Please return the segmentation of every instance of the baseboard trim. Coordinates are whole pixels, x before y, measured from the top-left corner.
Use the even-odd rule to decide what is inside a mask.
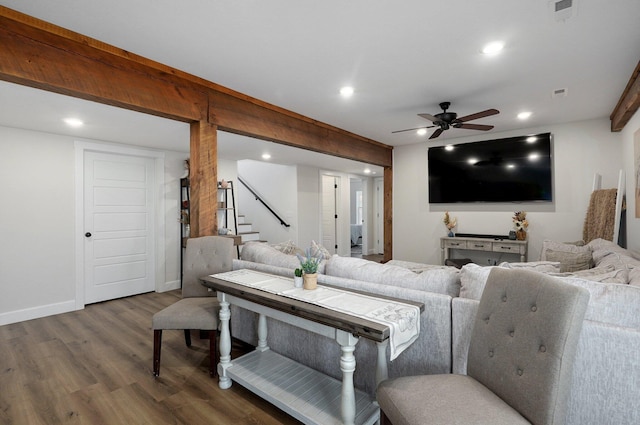
[[[173,281],[165,282],[162,284],[157,288],[156,287],[156,292],[164,292],[177,289],[180,289],[181,285],[181,281],[179,280],[175,280]]]
[[[49,316],[57,314],[65,313],[77,310],[75,300],[70,300],[63,302],[52,304],[28,308],[4,313],[0,313],[0,326]]]

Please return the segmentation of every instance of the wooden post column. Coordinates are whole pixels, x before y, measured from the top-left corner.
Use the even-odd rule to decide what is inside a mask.
[[[392,199],[393,181],[393,172],[392,167],[384,167],[384,176],[383,181],[384,187],[383,210],[383,236],[384,252],[383,261],[385,262],[390,261],[393,257],[392,243],[393,241],[393,203]]]
[[[190,168],[189,175],[191,192],[190,193],[190,231],[192,237],[217,235],[217,126],[212,125],[205,121],[192,122],[190,128]]]

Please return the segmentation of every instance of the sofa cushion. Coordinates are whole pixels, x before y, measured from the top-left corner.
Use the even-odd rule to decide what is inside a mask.
[[[629,283],[629,271],[625,269],[617,269],[611,264],[604,266],[598,266],[590,269],[573,272],[557,273],[550,273],[551,275],[559,277],[575,277],[597,282],[626,284]]]
[[[581,270],[585,270],[591,268],[593,263],[592,254],[592,249],[589,245],[579,246],[568,243],[557,242],[549,240],[544,240],[541,256],[541,260],[546,261],[555,261],[560,262],[561,266],[560,272],[571,272]]]
[[[593,259],[596,266],[605,266],[612,265],[617,269],[624,269],[629,270],[640,267],[640,260],[636,259],[629,251],[610,241],[602,239],[596,239],[587,244],[593,251]]]
[[[537,261],[535,262],[519,262],[517,263],[503,262],[499,264],[500,267],[514,269],[524,269],[536,271],[543,273],[556,273],[560,272],[561,267],[561,263],[556,261]]]
[[[242,246],[241,257],[242,260],[266,264],[274,266],[288,268],[293,270],[300,267],[300,263],[297,257],[293,255],[284,254],[277,249],[264,242],[248,242]],[[324,273],[326,260],[323,260],[318,267],[318,273]]]
[[[638,312],[640,308],[640,288],[624,284],[598,282],[571,276],[555,276],[560,280],[578,286],[584,287],[589,291],[591,296],[585,319],[601,322],[614,325],[635,328],[640,327],[640,316]],[[479,300],[484,289],[489,274],[495,266],[489,266],[483,267],[476,264],[467,264],[462,268],[460,277],[461,281],[460,297]]]
[[[325,274],[350,279],[425,291],[455,296],[459,294],[460,285],[459,278],[459,270],[452,267],[441,266],[435,267],[418,274],[404,267],[373,262],[359,258],[334,256],[327,262]]]

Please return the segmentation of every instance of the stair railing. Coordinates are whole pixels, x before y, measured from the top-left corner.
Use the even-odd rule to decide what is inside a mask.
[[[263,204],[274,217],[279,220],[281,225],[288,228],[291,225],[287,223],[264,201],[260,195],[256,193],[256,191],[252,188],[239,176],[237,176],[237,180],[245,186],[249,190],[256,200]]]

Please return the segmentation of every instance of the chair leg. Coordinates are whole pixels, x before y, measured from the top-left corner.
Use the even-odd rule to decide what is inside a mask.
[[[217,336],[218,332],[215,330],[209,330],[210,354],[210,370],[209,372],[211,377],[217,377],[217,365],[219,362],[219,352],[217,348]]]
[[[393,425],[389,419],[380,408],[380,419],[379,424],[382,425]]]
[[[185,329],[184,331],[185,341],[187,347],[191,347],[191,334],[189,329]]]
[[[162,331],[163,330],[159,329],[154,331],[154,338],[153,361],[153,372],[154,376],[159,377],[160,366],[161,346],[162,335]]]

